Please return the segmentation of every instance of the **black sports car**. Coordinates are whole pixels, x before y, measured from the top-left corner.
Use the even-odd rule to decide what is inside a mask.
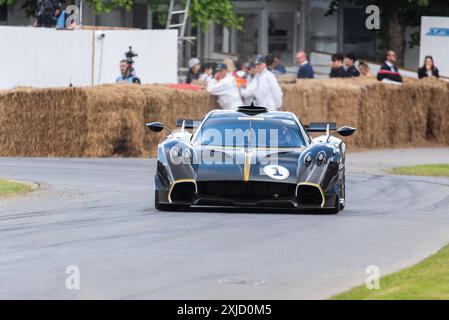
[[[345,144],[333,135],[350,136],[357,130],[350,127],[343,127],[337,130],[335,123],[314,123],[305,127],[292,112],[268,112],[264,107],[246,106],[234,111],[216,110],[209,112],[202,121],[178,120],[177,125],[180,129],[172,132],[160,122],[147,123],[147,127],[152,131],[159,132],[165,129],[170,133],[158,146],[157,171],[155,178],[155,207],[159,210],[179,210],[194,206],[281,208],[316,210],[322,212],[337,213],[345,207]],[[309,132],[323,132],[326,134],[312,140]],[[194,129],[193,134],[187,129]]]

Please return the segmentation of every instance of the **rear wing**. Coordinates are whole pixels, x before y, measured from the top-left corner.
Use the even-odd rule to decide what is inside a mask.
[[[181,127],[185,129],[195,129],[200,125],[201,121],[201,120],[182,119],[177,119],[176,122],[176,127]]]
[[[323,132],[336,131],[337,129],[337,124],[333,122],[314,122],[304,126],[306,131],[309,132]]]

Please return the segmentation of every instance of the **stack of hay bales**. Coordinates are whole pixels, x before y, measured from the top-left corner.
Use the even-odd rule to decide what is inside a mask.
[[[80,88],[41,89],[21,88],[0,91],[0,156],[47,156],[69,157],[154,156],[157,143],[166,133],[150,134],[144,125],[148,121],[160,121],[172,127],[178,118],[200,119],[216,105],[216,99],[203,90],[195,91],[176,89],[161,85],[108,85]],[[429,78],[421,81],[408,79],[402,86],[380,83],[371,78],[357,79],[304,80],[282,85],[284,100],[283,109],[294,112],[305,123],[320,121],[330,121],[353,126],[360,129],[355,136],[347,139],[350,149],[419,146],[449,145],[449,85],[445,82]]]
[[[296,113],[303,123],[322,121],[330,121],[335,122],[339,125],[350,125],[358,128],[357,135],[346,140],[350,146],[361,148],[407,147],[441,145],[449,145],[449,86],[446,82],[433,79],[416,80],[407,78],[404,85],[395,85],[378,82],[375,78],[360,78],[356,79],[309,80],[298,81],[297,85],[284,86],[284,108]]]
[[[172,89],[165,86],[155,85],[138,86],[126,85],[109,85],[79,88],[43,89],[18,88],[12,90],[0,91],[0,156],[53,157],[97,157],[120,156],[149,156],[163,134],[149,134],[145,123],[151,121],[160,121],[172,126],[177,118],[200,118],[214,107],[216,100],[204,91],[193,91]]]

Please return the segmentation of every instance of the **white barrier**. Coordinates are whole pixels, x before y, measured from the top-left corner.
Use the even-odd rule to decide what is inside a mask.
[[[104,31],[78,30],[74,31],[24,27],[0,27],[0,42],[2,46],[0,53],[0,59],[3,63],[0,73],[0,90],[18,86],[49,87],[66,87],[71,83],[75,86],[83,86],[95,84],[114,83],[119,73],[119,61],[124,58],[124,54],[130,45],[137,54],[135,68],[142,83],[177,83],[177,30],[110,30]]]

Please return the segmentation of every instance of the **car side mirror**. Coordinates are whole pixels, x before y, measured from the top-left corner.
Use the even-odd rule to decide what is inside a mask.
[[[146,123],[146,125],[148,128],[150,130],[154,132],[160,132],[164,130],[165,129],[171,132],[169,129],[164,126],[165,125],[159,122],[152,122],[150,123]]]
[[[344,126],[340,128],[337,131],[338,134],[344,137],[348,137],[353,135],[357,130],[358,129],[354,128],[348,126]]]

